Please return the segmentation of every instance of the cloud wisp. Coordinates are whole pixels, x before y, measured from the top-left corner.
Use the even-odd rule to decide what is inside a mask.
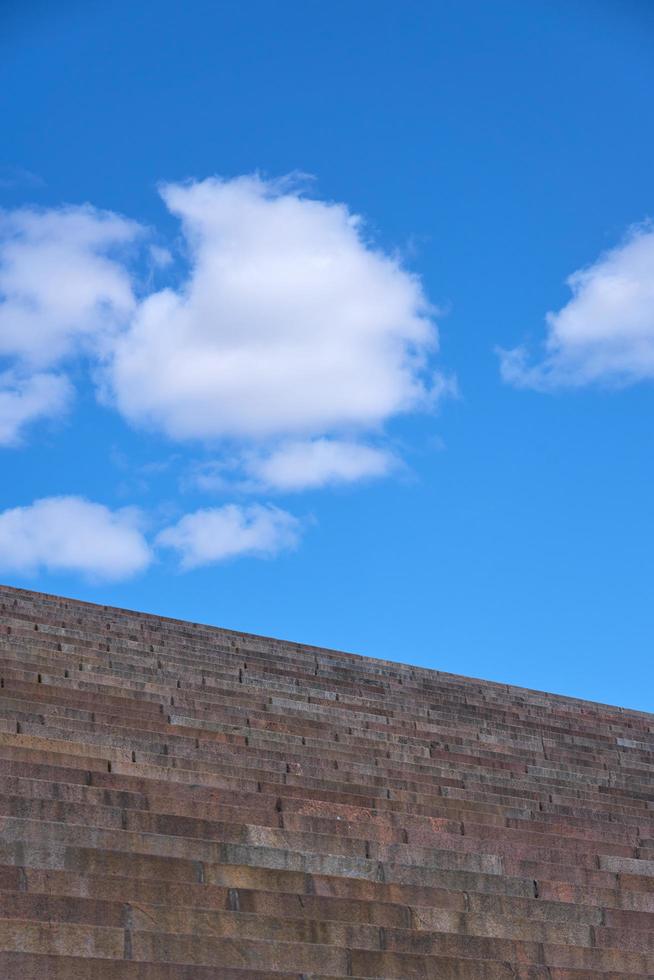
[[[401,465],[397,457],[387,449],[374,447],[353,441],[322,438],[313,440],[285,442],[265,454],[251,454],[243,461],[243,468],[256,487],[281,492],[292,492],[387,476]]]
[[[214,494],[227,492],[288,494],[386,477],[404,467],[401,459],[389,449],[346,439],[317,438],[310,440],[287,440],[262,448],[246,450],[239,455],[220,459],[211,459],[194,465],[182,483],[186,487]]]
[[[547,390],[596,384],[626,385],[654,378],[654,229],[650,223],[633,228],[621,244],[601,255],[596,262],[573,273],[567,281],[573,296],[561,310],[546,314],[547,331],[542,358],[531,359],[529,351],[523,346],[499,352],[502,378],[517,387]]]
[[[301,527],[298,519],[288,512],[274,506],[255,504],[248,506],[228,504],[220,507],[202,509],[186,515],[176,524],[164,529],[157,535],[156,542],[160,547],[172,549],[178,554],[182,570],[189,570],[204,565],[244,556],[270,558],[296,547],[299,541]]]
[[[0,372],[0,447],[17,446],[23,441],[26,429],[31,423],[43,418],[51,418],[63,415],[73,398],[73,387],[64,375],[51,372],[39,372],[23,375],[14,371]]]

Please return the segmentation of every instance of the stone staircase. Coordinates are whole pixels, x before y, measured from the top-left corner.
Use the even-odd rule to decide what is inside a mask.
[[[0,587],[0,977],[7,980],[328,980],[342,977],[465,980],[577,980],[654,977],[654,716],[382,661]]]

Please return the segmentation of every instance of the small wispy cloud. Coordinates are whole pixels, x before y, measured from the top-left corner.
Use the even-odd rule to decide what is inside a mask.
[[[36,189],[44,186],[45,182],[42,177],[24,168],[8,165],[0,165],[0,189],[8,190],[18,188],[25,188]]]
[[[319,438],[311,440],[292,440],[274,444],[265,449],[246,450],[240,454],[196,463],[182,480],[182,487],[187,490],[192,488],[211,493],[237,492],[248,494],[265,492],[292,493],[382,478],[405,467],[399,457],[387,448],[368,445],[354,440]]]
[[[294,549],[299,541],[301,528],[300,521],[291,514],[274,506],[255,504],[245,507],[233,504],[228,504],[221,507],[202,509],[184,516],[177,523],[162,530],[156,537],[156,544],[161,547],[172,549],[177,552],[182,570],[188,570],[204,565],[244,556],[263,558],[273,557],[281,552]]]
[[[397,457],[387,449],[379,448],[353,441],[323,438],[312,440],[286,442],[267,453],[248,455],[244,461],[244,469],[255,486],[282,492],[291,492],[349,483],[386,476],[401,465]]]
[[[37,372],[23,377],[15,371],[0,372],[0,446],[5,447],[19,445],[23,440],[26,428],[37,420],[59,416],[65,412],[72,400],[73,394],[73,387],[65,376],[49,372]]]
[[[542,355],[534,357],[525,346],[499,351],[502,378],[513,386],[547,391],[564,387],[575,387],[596,383],[623,385],[654,379],[654,229],[651,222],[632,228],[621,244],[603,254],[592,264],[573,273],[567,281],[573,296],[561,310],[546,314],[546,333]]]

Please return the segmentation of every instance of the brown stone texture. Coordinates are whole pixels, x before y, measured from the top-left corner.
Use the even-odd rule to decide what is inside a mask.
[[[571,980],[654,977],[654,716],[367,658],[0,587],[0,977],[4,980],[332,980],[339,977],[428,978],[451,980]]]

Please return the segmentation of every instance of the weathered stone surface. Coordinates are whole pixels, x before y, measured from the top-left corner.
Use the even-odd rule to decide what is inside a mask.
[[[654,977],[654,716],[642,713],[254,636],[0,587],[0,978],[12,980],[332,980],[339,977],[432,978],[451,980],[578,980]]]

